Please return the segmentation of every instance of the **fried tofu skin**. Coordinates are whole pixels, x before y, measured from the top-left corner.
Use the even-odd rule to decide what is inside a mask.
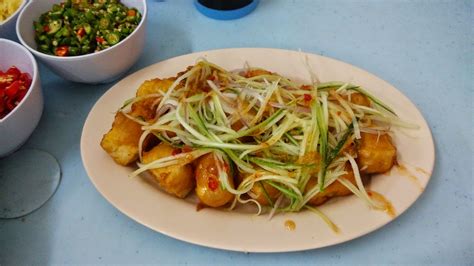
[[[353,193],[341,183],[336,181],[324,189],[324,191],[317,194],[310,199],[308,203],[311,205],[316,206],[320,205],[324,203],[330,199],[334,197],[345,196],[350,195]],[[346,164],[345,170],[347,173],[338,178],[343,178],[349,181],[356,186],[355,176],[350,164]],[[318,184],[316,178],[311,178],[308,182],[306,187],[306,191],[308,191]]]
[[[174,195],[179,198],[184,198],[193,190],[195,185],[193,170],[193,169],[191,164],[183,165],[175,166],[175,165],[157,169],[149,170],[161,188],[170,194]],[[143,163],[149,163],[158,159],[172,155],[175,149],[167,143],[161,143],[143,154]]]
[[[141,129],[141,125],[128,118],[123,113],[118,112],[115,117],[112,127],[108,133],[104,135],[101,144],[102,148],[120,165],[128,165],[138,159],[138,142],[143,131]],[[147,121],[153,120],[155,117],[155,110],[154,106],[157,98],[153,97],[134,103],[132,106],[129,115],[142,120]],[[137,91],[137,96],[142,96],[159,93],[159,91],[165,91],[170,87],[174,80],[175,79],[167,79],[163,80],[159,79],[152,79],[144,82]]]
[[[372,174],[383,173],[391,169],[396,161],[396,155],[397,151],[395,146],[393,144],[390,135],[386,134],[380,134],[380,135],[361,132],[361,136],[360,143],[359,143],[357,160],[361,173]]]
[[[130,114],[136,117],[139,117],[145,121],[149,121],[155,119],[156,113],[156,108],[159,103],[159,97],[150,97],[137,102],[132,105]],[[157,79],[148,80],[143,83],[138,89],[136,95],[137,97],[141,97],[153,94],[159,94],[167,91],[174,81],[174,78],[166,79]]]
[[[138,144],[141,134],[142,134],[141,125],[129,119],[119,111],[115,117],[112,127],[109,132],[104,135],[100,145],[113,159],[118,164],[126,166],[138,159]]]

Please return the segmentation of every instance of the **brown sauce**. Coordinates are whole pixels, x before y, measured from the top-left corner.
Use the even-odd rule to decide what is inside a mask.
[[[383,204],[385,208],[385,212],[391,217],[394,218],[396,217],[396,213],[395,209],[390,201],[385,198],[384,196],[377,192],[373,191],[369,191],[367,192],[370,197],[371,198],[376,201]]]
[[[424,189],[417,177],[410,172],[405,166],[399,163],[396,166],[396,168],[400,174],[409,178],[418,186],[421,191],[425,190]]]
[[[294,221],[290,220],[286,220],[284,224],[286,229],[289,231],[294,231],[296,229],[296,225]]]
[[[415,170],[419,172],[429,176],[430,174],[425,170],[419,167],[415,167]]]

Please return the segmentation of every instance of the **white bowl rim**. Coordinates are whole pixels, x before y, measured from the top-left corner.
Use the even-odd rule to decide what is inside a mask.
[[[143,4],[143,10],[142,18],[140,22],[133,32],[124,39],[115,45],[106,49],[100,51],[87,54],[83,55],[73,56],[64,56],[64,57],[46,54],[39,51],[33,48],[26,43],[22,37],[20,33],[19,26],[19,21],[23,18],[24,13],[34,1],[29,1],[27,5],[22,9],[20,15],[19,13],[18,19],[16,25],[16,33],[18,38],[23,45],[29,50],[36,55],[42,57],[46,59],[50,59],[62,61],[74,61],[79,59],[83,59],[97,55],[107,53],[117,47],[123,46],[123,43],[133,36],[137,34],[138,29],[142,27],[146,20],[147,16],[147,0],[140,0]]]
[[[25,47],[18,43],[7,39],[4,39],[0,38],[0,43],[4,42],[10,45],[16,46],[16,47],[21,49],[29,58],[33,67],[32,80],[32,82],[27,92],[24,97],[14,109],[4,117],[0,119],[0,124],[5,121],[14,114],[17,110],[21,108],[25,101],[29,96],[32,92],[33,88],[36,84],[38,82],[39,71],[37,63],[33,55]],[[23,72],[22,68],[19,70]]]
[[[6,24],[13,19],[16,15],[20,13],[24,6],[27,4],[28,0],[21,0],[22,2],[15,12],[14,12],[5,20],[1,22],[0,21],[0,26],[4,26],[2,25]]]

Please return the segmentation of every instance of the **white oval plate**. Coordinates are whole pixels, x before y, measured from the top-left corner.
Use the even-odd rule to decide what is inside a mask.
[[[347,241],[371,232],[390,222],[393,218],[382,212],[369,209],[365,204],[353,195],[331,201],[319,208],[342,230],[339,234],[334,233],[319,217],[308,211],[297,213],[280,214],[269,220],[267,215],[256,216],[248,213],[234,212],[207,208],[196,212],[196,206],[191,202],[175,198],[155,188],[141,178],[131,178],[127,176],[133,168],[119,166],[103,151],[99,144],[103,135],[110,129],[116,110],[128,99],[135,95],[136,90],[143,81],[157,77],[172,77],[202,57],[229,70],[242,68],[245,63],[273,71],[296,80],[309,82],[308,69],[304,63],[307,56],[308,63],[321,81],[347,81],[362,86],[394,108],[401,118],[420,126],[420,130],[404,131],[395,131],[394,140],[398,150],[398,160],[408,167],[410,173],[394,169],[388,174],[374,177],[369,188],[382,194],[393,204],[398,216],[404,212],[420,196],[427,184],[433,170],[435,153],[432,135],[426,122],[413,103],[397,89],[381,79],[365,71],[340,61],[317,55],[285,50],[256,48],[243,48],[208,51],[185,55],[163,61],[143,69],[121,80],[100,98],[90,112],[84,126],[81,139],[81,153],[84,166],[91,180],[99,192],[115,207],[134,220],[152,229],[172,237],[195,244],[216,248],[247,252],[279,252],[305,250],[323,247]],[[288,231],[283,224],[288,220],[296,222],[296,230]]]

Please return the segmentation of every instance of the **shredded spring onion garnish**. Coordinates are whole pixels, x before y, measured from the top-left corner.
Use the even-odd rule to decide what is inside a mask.
[[[315,83],[303,86],[276,74],[265,72],[260,75],[250,77],[226,70],[202,59],[177,78],[168,90],[160,93],[128,100],[120,110],[128,117],[141,125],[143,130],[142,143],[150,134],[176,147],[190,146],[189,151],[163,158],[147,164],[138,163],[139,168],[130,175],[134,177],[147,170],[177,165],[184,165],[208,153],[213,153],[217,161],[230,163],[245,178],[234,188],[228,181],[227,172],[218,167],[220,185],[235,196],[231,209],[237,204],[251,203],[257,205],[259,213],[266,209],[270,216],[282,211],[298,211],[305,208],[317,213],[336,231],[335,226],[318,210],[307,205],[309,200],[335,182],[340,182],[371,207],[377,209],[384,208],[370,199],[363,185],[355,159],[355,154],[345,151],[344,147],[360,138],[361,132],[385,133],[394,126],[412,128],[411,124],[401,121],[390,107],[360,87],[342,82]],[[156,117],[148,122],[127,113],[132,104],[155,97]],[[269,204],[266,208],[246,195],[255,186],[261,186]],[[354,93],[361,94],[371,101],[371,107],[356,104],[350,100]],[[346,166],[352,167],[357,183],[353,184],[343,178]],[[263,185],[276,189],[280,194],[272,200]],[[317,184],[310,185],[309,179],[317,180]],[[140,142],[139,149],[141,155],[143,146]],[[314,82],[320,82],[313,75]]]

